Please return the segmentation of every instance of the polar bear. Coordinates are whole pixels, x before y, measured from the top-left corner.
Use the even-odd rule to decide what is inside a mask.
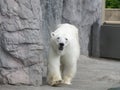
[[[73,77],[74,77],[74,76],[76,72],[77,64],[77,60],[79,59],[80,51],[80,46],[79,42],[78,29],[73,25],[69,24],[65,23],[67,24],[62,24],[58,26],[58,27],[55,31],[51,33],[50,46],[49,54],[48,59],[48,71],[47,80],[48,84],[53,85],[51,86],[55,86],[61,84],[61,83],[64,84],[70,85]]]

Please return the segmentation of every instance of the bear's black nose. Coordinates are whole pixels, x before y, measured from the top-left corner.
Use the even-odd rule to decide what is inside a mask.
[[[59,43],[60,46],[64,46],[64,43]]]

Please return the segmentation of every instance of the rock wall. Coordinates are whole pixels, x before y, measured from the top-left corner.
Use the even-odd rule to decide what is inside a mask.
[[[80,39],[81,49],[81,54],[85,55],[89,55],[89,53],[95,54],[95,55],[99,53],[99,29],[101,18],[101,12],[102,0],[0,0],[0,83],[3,84],[16,84],[37,85],[41,85],[43,77],[45,77],[47,69],[46,68],[47,63],[46,63],[49,45],[50,32],[54,31],[56,27],[57,24],[64,23],[69,23],[73,24],[79,28]]]
[[[97,56],[98,58],[99,54],[99,31],[101,23],[102,5],[102,0],[64,0],[63,7],[62,21],[65,22],[71,23],[78,27],[79,28],[79,32],[81,48],[81,54],[88,56],[88,55]],[[97,23],[97,27],[96,25]],[[94,27],[96,28],[93,28]]]
[[[20,84],[37,85],[41,85],[42,77],[43,57],[43,53],[42,53],[44,48],[42,36],[42,13],[40,4],[40,0],[0,0],[0,44],[0,83],[9,84]]]

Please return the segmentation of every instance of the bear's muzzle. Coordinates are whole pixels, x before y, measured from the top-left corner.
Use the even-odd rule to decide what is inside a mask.
[[[59,43],[59,50],[63,50],[64,48],[64,43]]]
[[[63,50],[64,49],[63,46],[59,46],[59,50]]]

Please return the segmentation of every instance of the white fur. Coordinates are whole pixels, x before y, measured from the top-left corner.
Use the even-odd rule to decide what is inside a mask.
[[[78,33],[78,29],[74,26],[69,24],[61,24],[55,31],[51,33],[50,47],[48,61],[48,73],[47,80],[50,85],[57,85],[61,83],[62,80],[62,83],[67,84],[71,84],[72,79],[74,76],[76,72],[77,64],[77,60],[79,59],[80,49]],[[64,48],[63,50],[59,50],[58,47],[59,49],[59,43],[64,43]]]

